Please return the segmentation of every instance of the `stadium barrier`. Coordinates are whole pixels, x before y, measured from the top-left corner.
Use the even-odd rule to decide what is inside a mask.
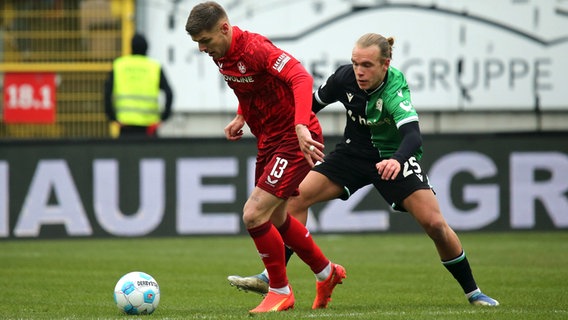
[[[0,102],[0,139],[84,138],[103,138],[112,136],[104,111],[103,98],[103,84],[112,67],[112,60],[130,52],[130,40],[134,32],[134,0],[86,0],[64,1],[8,0],[2,0],[0,6],[0,75],[4,98]],[[48,82],[38,80],[49,78]]]
[[[204,138],[198,139],[114,140],[109,139],[91,140],[0,141],[0,238],[125,237],[150,236],[228,235],[246,234],[241,218],[241,211],[254,182],[255,140],[246,138],[236,144],[223,139]],[[424,135],[425,156],[421,162],[438,196],[443,213],[450,224],[459,231],[548,230],[567,230],[568,223],[568,132],[546,134]],[[420,232],[419,226],[408,214],[393,212],[373,188],[365,188],[355,193],[348,201],[336,200],[311,208],[308,226],[312,232],[327,233],[382,232]],[[339,137],[327,137],[325,150],[330,151]]]

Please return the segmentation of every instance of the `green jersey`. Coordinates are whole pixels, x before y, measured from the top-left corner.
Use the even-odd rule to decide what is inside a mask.
[[[402,136],[398,129],[406,123],[418,121],[418,115],[412,104],[409,88],[404,76],[400,71],[393,67],[389,67],[383,83],[380,87],[370,92],[360,89],[356,80],[352,65],[344,65],[338,68],[314,94],[313,110],[317,112],[327,105],[337,101],[342,103],[346,110],[347,120],[343,140],[338,146],[337,150],[348,152],[354,156],[378,160],[392,157],[401,144]],[[422,147],[416,149],[412,155],[418,160],[422,157]]]
[[[372,144],[379,151],[382,158],[389,158],[395,153],[399,146],[402,138],[398,130],[401,125],[418,120],[418,115],[411,101],[411,97],[405,77],[400,71],[390,66],[388,72],[387,81],[376,91],[370,94],[369,100],[366,107],[367,123],[370,130]],[[422,147],[413,154],[419,161],[422,154]]]

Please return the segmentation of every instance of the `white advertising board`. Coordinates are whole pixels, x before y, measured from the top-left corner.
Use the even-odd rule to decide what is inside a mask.
[[[351,50],[356,39],[364,33],[373,32],[396,38],[392,65],[405,73],[413,96],[413,101],[419,110],[437,111],[530,110],[568,110],[568,99],[564,93],[568,80],[568,2],[559,0],[525,1],[504,0],[388,1],[303,0],[289,1],[242,1],[218,1],[228,12],[231,23],[243,29],[263,34],[279,46],[299,59],[314,76],[316,86],[320,84],[341,64],[350,62]],[[201,1],[182,0],[178,1],[148,0],[138,2],[144,17],[138,28],[148,36],[150,43],[149,55],[162,61],[175,91],[175,111],[232,111],[236,109],[236,99],[219,74],[215,65],[207,55],[199,52],[197,46],[185,32],[186,19],[192,7]]]

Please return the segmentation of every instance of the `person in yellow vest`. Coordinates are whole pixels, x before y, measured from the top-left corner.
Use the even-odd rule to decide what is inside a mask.
[[[156,137],[159,124],[170,117],[173,98],[173,93],[160,62],[146,56],[148,44],[144,36],[140,34],[134,34],[131,44],[132,54],[117,58],[113,63],[113,69],[105,83],[104,94],[105,112],[109,120],[117,122],[120,126],[120,137]],[[160,91],[165,92],[165,104],[161,110],[159,101]]]

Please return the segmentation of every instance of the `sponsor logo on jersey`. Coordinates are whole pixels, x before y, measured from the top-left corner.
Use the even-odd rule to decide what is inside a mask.
[[[273,69],[278,70],[276,71],[281,72],[284,67],[291,59],[286,53],[282,53],[277,59],[274,65],[273,64]]]
[[[362,125],[366,125],[370,127],[374,127],[379,126],[385,124],[390,124],[390,120],[389,118],[385,118],[382,120],[369,120],[367,119],[365,123],[365,119],[361,117],[359,123]]]
[[[221,62],[217,62],[218,67],[221,71],[223,67],[223,63]]]
[[[251,76],[247,76],[239,77],[235,76],[223,75],[225,81],[227,82],[246,83],[252,83],[254,82],[254,78]]]
[[[242,74],[245,74],[246,72],[246,67],[242,61],[239,61],[237,64],[237,66],[239,70]]]
[[[348,92],[346,93],[348,101],[351,102],[354,96],[352,93]]]
[[[348,115],[352,121],[357,121],[357,118],[353,115],[353,111],[352,110],[348,110],[347,115],[348,113]]]
[[[407,112],[410,112],[412,108],[412,104],[407,100],[403,100],[405,101],[400,102],[399,106],[404,110]]]

